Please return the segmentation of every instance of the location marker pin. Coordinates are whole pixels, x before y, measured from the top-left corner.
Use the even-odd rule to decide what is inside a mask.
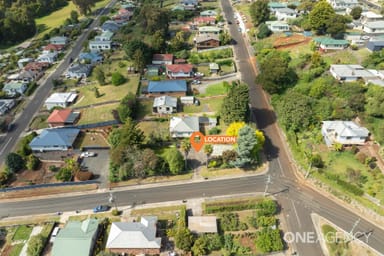
[[[200,151],[204,144],[204,135],[200,132],[193,132],[191,136],[190,137],[190,142],[192,147],[196,152]]]

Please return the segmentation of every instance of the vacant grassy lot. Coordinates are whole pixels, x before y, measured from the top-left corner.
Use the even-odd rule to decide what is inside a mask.
[[[48,126],[47,119],[49,115],[38,115],[40,116],[36,116],[32,121],[30,125],[30,128],[34,130],[39,129],[47,128]]]
[[[154,216],[158,216],[159,219],[171,220],[176,218],[176,214],[180,212],[182,208],[186,207],[185,206],[180,204],[181,205],[170,206],[151,208],[137,209],[133,209],[131,213],[132,216],[136,216],[138,217],[151,215]]]
[[[29,226],[23,225],[19,226],[18,226],[16,230],[12,239],[13,241],[26,240],[28,239],[31,233],[33,228]]]
[[[226,95],[228,91],[228,88],[225,87],[223,82],[219,82],[219,83],[208,85],[204,94],[201,94],[198,96],[202,97],[213,96],[222,95]]]
[[[200,104],[199,106],[191,105],[187,105],[183,107],[183,112],[186,113],[198,113],[213,112],[218,113],[220,110],[222,102],[224,98],[224,96],[217,96],[219,97],[209,98],[199,98]]]
[[[90,146],[97,146],[108,147],[109,145],[106,139],[99,133],[84,133],[86,132],[82,133],[81,134],[77,140],[77,143],[76,148],[80,148]]]
[[[153,115],[152,114],[153,104],[153,100],[151,99],[144,99],[139,101],[138,113],[136,115],[136,119],[139,120],[147,116]]]
[[[74,107],[86,106],[98,103],[106,102],[116,100],[120,100],[130,92],[136,94],[137,89],[139,81],[139,76],[129,76],[127,82],[121,85],[117,86],[109,85],[101,86],[89,85],[82,87],[78,88],[79,94],[79,98]],[[99,99],[95,97],[94,87],[98,88],[100,95]]]
[[[144,133],[147,137],[152,133],[157,135],[163,137],[163,138],[169,136],[169,122],[167,121],[160,122],[158,121],[143,121],[138,124],[138,126]]]
[[[80,120],[79,120],[78,124],[88,124],[107,121],[114,120],[114,115],[113,117],[112,111],[117,109],[119,103],[111,103],[113,104],[109,104],[98,106],[87,108],[81,110]]]

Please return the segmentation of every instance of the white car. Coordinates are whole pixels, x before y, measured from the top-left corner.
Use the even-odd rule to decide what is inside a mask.
[[[201,81],[197,80],[193,80],[192,83],[193,84],[201,84]]]
[[[96,153],[92,152],[82,152],[80,156],[80,157],[84,158],[88,157],[92,157],[96,156]]]

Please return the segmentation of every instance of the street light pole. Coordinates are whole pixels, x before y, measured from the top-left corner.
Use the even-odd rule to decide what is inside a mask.
[[[111,191],[110,194],[109,201],[112,205],[113,202],[116,210],[117,211],[118,211],[116,199],[114,196],[114,195]]]

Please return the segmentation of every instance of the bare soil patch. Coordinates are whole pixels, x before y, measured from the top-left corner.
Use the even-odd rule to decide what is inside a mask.
[[[293,35],[291,36],[286,36],[277,38],[273,43],[274,48],[279,49],[288,49],[292,47],[296,47],[296,46],[309,43],[311,40],[311,38],[303,36],[304,35]]]
[[[56,173],[49,170],[49,166],[53,165],[60,168],[63,164],[64,163],[52,162],[42,162],[39,170],[25,170],[21,172],[16,174],[16,179],[11,183],[10,184],[11,187],[16,187],[29,185],[36,184],[55,183],[60,181],[56,181],[55,175]]]

